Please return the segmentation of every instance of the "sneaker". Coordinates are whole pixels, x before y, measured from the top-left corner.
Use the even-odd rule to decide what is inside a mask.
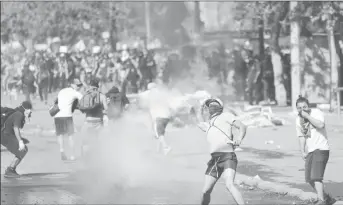
[[[332,204],[336,203],[337,200],[329,195],[330,194],[325,194],[324,199],[326,204],[329,205],[334,205]]]
[[[19,178],[20,176],[16,171],[16,170],[10,167],[8,167],[5,172],[4,177],[7,178]]]
[[[167,154],[171,151],[171,147],[167,147],[166,149],[165,147],[163,151],[164,155],[169,155]]]
[[[61,155],[61,160],[65,161],[68,160],[68,159],[64,152],[62,152]]]

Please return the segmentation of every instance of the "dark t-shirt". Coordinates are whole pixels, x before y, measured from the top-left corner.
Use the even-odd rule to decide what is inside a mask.
[[[13,113],[13,114],[8,117],[4,125],[5,125],[4,131],[3,129],[4,134],[14,135],[14,127],[23,128],[25,119],[25,117],[23,113],[19,111],[17,111]]]

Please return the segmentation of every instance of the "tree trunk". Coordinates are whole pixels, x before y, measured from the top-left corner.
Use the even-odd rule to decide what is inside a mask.
[[[117,44],[118,39],[117,36],[117,30],[116,21],[114,13],[116,12],[116,8],[113,4],[113,2],[110,2],[110,42],[112,50],[112,52],[117,50],[116,46]]]
[[[278,7],[276,11],[273,23],[271,27],[271,47],[272,61],[274,73],[274,80],[276,96],[275,96],[277,101],[279,105],[286,105],[287,103],[286,95],[286,91],[282,83],[282,76],[283,66],[281,56],[281,50],[279,44],[279,40],[281,29],[281,25],[280,21],[283,21],[286,17],[289,11],[289,2],[281,2],[277,5]]]
[[[145,18],[146,34],[146,40],[145,45],[146,43],[146,49],[151,40],[151,30],[150,13],[150,4],[149,2],[145,2]]]
[[[290,37],[291,45],[291,76],[292,83],[291,81],[292,87],[292,106],[294,111],[296,111],[296,101],[301,92],[301,83],[300,62],[300,28],[299,21],[297,18],[292,20],[291,25]],[[296,7],[298,6],[298,2],[294,1],[290,1],[290,10],[291,12],[295,11]]]
[[[195,1],[194,4],[195,8],[194,6],[194,29],[195,33],[199,34],[199,33],[201,29],[201,25],[200,10],[200,3],[199,1]]]
[[[118,39],[117,36],[116,21],[115,19],[111,19],[111,27],[110,36],[110,40],[112,51],[116,51],[117,50],[116,46],[117,46]]]
[[[343,51],[339,44],[339,36],[335,36],[335,45],[337,54],[339,58],[340,65],[337,69],[338,77],[338,85],[339,87],[343,87]],[[341,97],[340,102],[341,105],[343,105],[343,97]],[[339,100],[338,98],[337,100]]]
[[[329,42],[330,58],[330,62],[331,66],[330,71],[331,76],[330,77],[330,108],[332,109],[336,104],[335,93],[332,93],[333,89],[337,88],[338,86],[338,72],[337,57],[337,53],[335,43],[334,29],[333,26],[334,22],[330,20],[330,21],[326,22],[330,25],[326,26],[328,27],[328,33],[327,31]]]

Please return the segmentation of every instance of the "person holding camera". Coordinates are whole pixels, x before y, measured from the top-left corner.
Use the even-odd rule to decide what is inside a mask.
[[[329,201],[334,200],[327,194],[325,194],[324,189],[323,179],[325,171],[326,166],[329,159],[330,149],[327,133],[325,125],[324,113],[318,109],[310,109],[309,102],[305,97],[299,96],[296,102],[297,112],[298,110],[298,115],[296,119],[296,132],[299,139],[302,156],[305,162],[305,179],[311,186],[316,192],[318,196],[318,200],[316,204],[334,204]]]

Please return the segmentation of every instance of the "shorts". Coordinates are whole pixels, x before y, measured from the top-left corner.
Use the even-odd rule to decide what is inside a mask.
[[[156,138],[158,138],[163,135],[165,135],[166,128],[170,120],[171,119],[165,118],[156,118],[155,121],[155,130]]]
[[[328,161],[329,157],[329,150],[318,150],[318,149],[314,151],[309,153],[306,158],[305,165],[305,178],[306,182],[321,181],[323,180],[324,173],[326,168],[326,165]]]
[[[74,127],[73,118],[71,117],[57,117],[55,118],[54,118],[56,134],[58,136],[62,135],[65,136],[70,136],[74,134]]]
[[[229,168],[234,170],[236,171],[237,166],[238,162],[236,154],[233,152],[215,152],[211,154],[212,158],[211,159],[207,164],[208,166],[206,171],[205,174],[213,177],[217,179],[219,179],[222,174],[224,171],[224,170]]]
[[[15,135],[5,135],[2,131],[1,134],[1,143],[5,148],[6,146],[7,150],[18,158],[21,159],[23,159],[26,154],[28,150],[27,146],[25,144],[26,150],[27,151],[19,151],[19,143]]]

